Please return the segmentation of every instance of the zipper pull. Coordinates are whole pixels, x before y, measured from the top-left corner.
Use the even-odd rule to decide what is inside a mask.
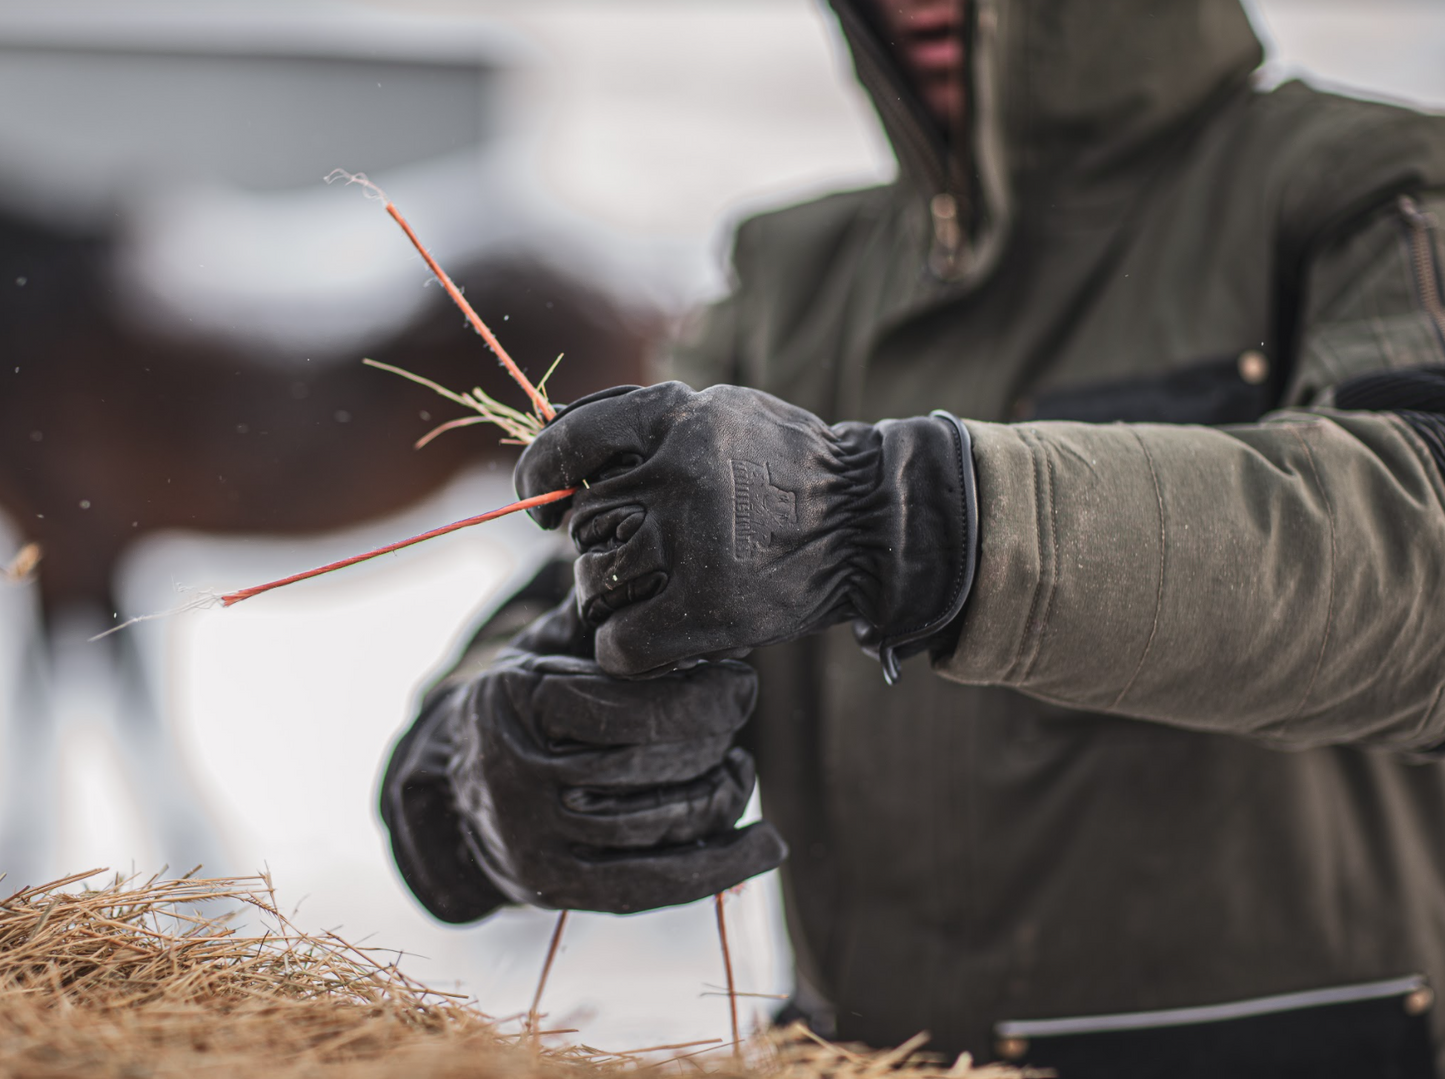
[[[958,202],[954,195],[944,192],[936,195],[930,200],[929,206],[933,227],[933,247],[930,257],[930,267],[937,276],[945,280],[949,279],[956,270],[962,237],[958,211]]]
[[[1406,223],[1409,234],[1410,253],[1419,300],[1424,311],[1431,321],[1440,339],[1441,345],[1445,348],[1445,286],[1442,281],[1436,243],[1432,233],[1440,226],[1436,216],[1424,210],[1415,199],[1407,195],[1401,195],[1396,203]]]
[[[1438,222],[1433,214],[1423,211],[1415,199],[1408,195],[1400,195],[1397,200],[1397,205],[1405,219],[1414,227],[1432,230],[1438,227]]]

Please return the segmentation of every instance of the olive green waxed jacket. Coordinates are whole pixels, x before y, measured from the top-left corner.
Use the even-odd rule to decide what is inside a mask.
[[[1445,120],[1317,92],[1300,83],[1257,89],[1258,44],[1235,0],[977,0],[970,7],[970,107],[966,128],[945,138],[927,121],[871,24],[851,2],[833,3],[900,160],[899,180],[753,218],[736,231],[734,293],[696,322],[668,372],[696,387],[727,381],[763,388],[836,422],[913,415],[944,407],[965,418],[974,440],[982,543],[974,589],[952,637],[888,686],[845,629],[756,654],[763,698],[750,730],[769,816],[792,846],[783,880],[804,1005],[839,1037],[892,1045],[926,1028],[939,1048],[991,1056],[999,1022],[1203,1005],[1424,973],[1445,986],[1445,767],[1429,755],[1445,741],[1445,429],[1423,409],[1341,409],[1359,375],[1445,365],[1444,243],[1429,214],[1445,214]]]

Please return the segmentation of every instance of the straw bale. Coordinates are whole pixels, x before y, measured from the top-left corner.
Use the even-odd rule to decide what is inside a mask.
[[[150,1079],[211,1074],[239,1077],[355,1077],[359,1079],[621,1079],[625,1072],[699,1072],[759,1079],[873,1079],[902,1072],[910,1079],[1001,1079],[1024,1072],[929,1059],[920,1053],[922,1037],[884,1054],[829,1044],[799,1029],[752,1040],[741,1060],[723,1053],[700,1058],[684,1047],[607,1054],[584,1046],[539,1045],[524,1032],[508,1032],[466,1000],[422,987],[380,956],[396,954],[352,945],[332,934],[301,933],[278,911],[268,878],[174,879],[111,878],[97,887],[86,884],[101,874],[92,871],[19,891],[0,904],[0,1076]],[[246,909],[258,912],[266,930],[246,936],[230,924]]]

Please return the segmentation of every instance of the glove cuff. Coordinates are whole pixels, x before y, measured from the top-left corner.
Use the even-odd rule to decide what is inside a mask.
[[[976,481],[969,432],[957,417],[938,410],[928,417],[879,423],[878,430],[882,439],[882,485],[894,502],[886,518],[888,534],[881,538],[888,555],[879,575],[873,615],[854,630],[864,651],[880,660],[886,682],[892,684],[899,678],[899,660],[926,648],[930,640],[959,616],[972,586],[978,546]]]

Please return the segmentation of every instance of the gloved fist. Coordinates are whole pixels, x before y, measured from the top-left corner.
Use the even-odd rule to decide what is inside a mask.
[[[603,674],[591,656],[591,640],[571,597],[513,641],[492,667],[472,682],[451,691],[431,738],[444,752],[452,806],[471,860],[501,895],[513,901],[548,907],[624,913],[689,902],[714,894],[778,865],[787,854],[783,841],[767,822],[736,830],[756,780],[751,757],[731,743],[756,703],[756,675],[739,662],[708,664],[645,682],[623,682]]]
[[[792,639],[849,619],[861,620],[860,638],[871,640],[892,680],[899,651],[938,632],[959,613],[971,583],[976,545],[973,466],[967,430],[952,416],[829,426],[808,412],[756,390],[724,385],[698,392],[676,382],[644,388],[622,387],[583,399],[564,410],[524,452],[514,475],[521,498],[581,485],[574,498],[530,511],[543,527],[556,527],[570,506],[572,537],[581,555],[574,571],[582,616],[596,631],[596,656],[603,670],[620,675],[642,675],[701,658],[738,657],[754,647]]]

